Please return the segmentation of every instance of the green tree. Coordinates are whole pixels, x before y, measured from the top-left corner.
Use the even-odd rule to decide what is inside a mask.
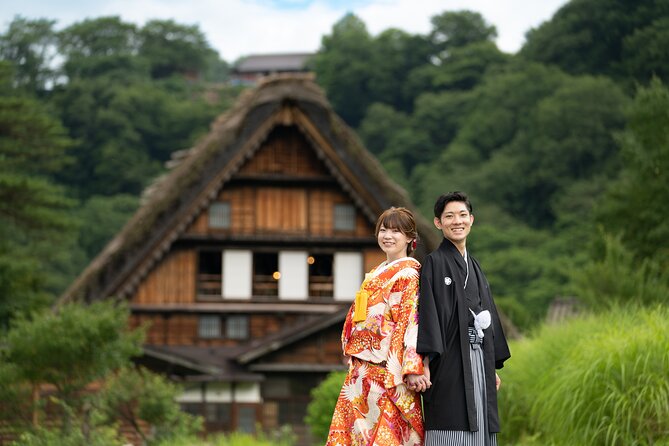
[[[139,204],[138,196],[121,194],[112,196],[93,196],[84,202],[83,206],[78,211],[80,220],[85,223],[81,225],[78,241],[80,246],[84,251],[88,259],[92,259],[103,249],[105,245],[123,226],[136,210]]]
[[[106,382],[101,394],[100,403],[100,411],[106,424],[112,424],[121,420],[129,424],[146,444],[156,444],[170,439],[186,437],[201,430],[201,419],[190,416],[180,410],[179,406],[175,402],[181,391],[179,387],[162,377],[143,368],[126,367],[113,374]],[[151,430],[147,433],[142,427],[143,422],[151,424]]]
[[[443,149],[447,147],[453,140],[464,122],[466,117],[473,107],[473,95],[468,91],[444,91],[435,93],[424,93],[416,98],[414,112],[411,117],[412,125],[426,131],[433,145],[433,150],[430,157],[430,161],[436,160]]]
[[[667,42],[666,19],[669,7],[666,1],[644,0],[579,0],[566,3],[551,19],[527,33],[527,40],[520,53],[523,57],[544,63],[554,64],[570,74],[602,74],[613,77],[618,80],[625,80],[630,74],[636,77],[632,81],[647,81],[651,73],[657,70],[656,76],[666,73],[666,65],[669,61],[669,55],[663,42]],[[627,86],[634,82],[626,81]]]
[[[464,10],[462,11],[447,11],[431,18],[432,29],[428,37],[433,46],[433,55],[443,62],[448,59],[455,48],[461,48],[474,43],[478,43],[488,41],[492,41],[497,35],[496,28],[492,25],[488,24],[480,13],[471,11]]]
[[[152,177],[157,176],[161,169],[160,164],[151,158],[137,131],[133,120],[134,114],[128,115],[117,109],[118,100],[127,93],[129,85],[111,82],[107,77],[100,77],[88,80],[76,80],[71,82],[63,89],[55,93],[53,100],[60,113],[63,123],[69,129],[71,137],[77,142],[71,151],[76,160],[76,168],[61,172],[58,178],[84,197],[96,194],[111,195],[122,193],[138,194]],[[147,97],[151,96],[151,85],[145,83]],[[150,115],[142,119],[151,119]]]
[[[493,42],[484,41],[474,43],[461,47],[455,47],[450,51],[445,63],[436,68],[432,82],[432,87],[438,91],[447,90],[469,90],[475,87],[482,79],[486,71],[491,67],[506,63],[510,57],[501,52]]]
[[[163,171],[162,164],[169,159],[172,151],[189,147],[195,139],[206,132],[209,124],[220,109],[204,101],[204,94],[197,96],[200,91],[185,86],[186,81],[181,79],[166,81],[166,85],[148,80],[132,82],[111,82],[107,76],[76,80],[54,93],[53,102],[60,112],[63,122],[76,142],[72,152],[77,162],[77,168],[59,173],[59,180],[74,188],[80,197],[85,198],[95,195],[139,194],[152,179]]]
[[[197,25],[188,26],[178,24],[172,20],[151,20],[146,23],[138,33],[140,42],[138,54],[149,61],[151,76],[155,79],[169,77],[176,74],[198,76],[204,72],[210,60],[210,56],[213,51]]]
[[[126,364],[130,357],[140,353],[141,332],[129,332],[127,328],[127,309],[110,302],[93,304],[89,307],[72,304],[61,307],[54,311],[48,309],[35,313],[31,317],[21,316],[14,319],[5,339],[5,348],[2,361],[15,368],[19,386],[26,385],[32,389],[36,404],[31,409],[38,419],[43,419],[45,407],[37,397],[41,385],[52,385],[56,392],[49,400],[56,403],[55,412],[62,421],[64,429],[68,430],[76,415],[84,416],[88,406],[88,398],[82,398],[81,394],[89,383],[103,378],[110,372]]]
[[[431,48],[427,39],[422,36],[409,34],[397,29],[387,29],[372,40],[372,59],[366,62],[369,66],[369,89],[370,101],[388,104],[401,111],[408,112],[412,110],[414,97],[405,88],[406,80],[414,69],[429,63]]]
[[[408,123],[408,118],[406,114],[400,111],[395,110],[392,106],[382,103],[372,103],[367,110],[365,116],[360,125],[358,132],[368,150],[378,156],[385,150],[394,132],[405,127]]]
[[[2,340],[0,376],[8,381],[0,385],[3,407],[14,407],[13,411],[0,411],[0,421],[20,432],[25,432],[22,444],[69,444],[80,446],[92,444],[112,444],[112,439],[120,437],[119,422],[126,422],[137,430],[149,444],[177,435],[193,435],[199,428],[198,421],[179,411],[175,398],[179,389],[164,379],[145,370],[131,368],[131,358],[140,354],[144,335],[142,330],[129,330],[128,325],[129,312],[126,306],[113,301],[95,302],[89,306],[73,303],[15,318],[11,328]],[[141,421],[149,423],[153,428],[147,431],[140,428]],[[107,439],[107,443],[99,441],[100,437]]]
[[[368,32],[365,23],[350,12],[334,25],[331,34],[323,37],[320,50],[313,60],[313,65],[319,84],[326,90],[328,98],[339,115],[351,126],[357,126],[363,117],[371,100],[370,87],[369,83],[371,67],[369,61],[373,59],[373,51],[372,38]]]
[[[56,21],[43,19],[31,20],[18,16],[10,23],[6,32],[0,36],[0,59],[11,62],[14,67],[14,86],[25,89],[32,93],[43,92],[55,79],[56,74],[52,65],[56,50],[56,33],[53,28]]]
[[[628,113],[628,124],[620,139],[622,143],[623,168],[619,176],[597,208],[598,220],[607,232],[613,234],[620,234],[622,243],[630,252],[636,260],[653,259],[663,268],[669,267],[669,248],[666,243],[669,238],[669,212],[664,204],[669,201],[669,90],[658,79],[645,88],[640,88]],[[640,222],[642,227],[635,228],[627,222],[625,216],[634,215],[634,220]]]
[[[137,57],[141,41],[137,27],[132,24],[122,22],[119,16],[84,20],[71,25],[58,33],[59,51],[65,60],[63,68],[65,75],[71,80],[113,74],[122,78],[131,77],[147,78],[149,73],[148,60]]]
[[[526,118],[510,143],[496,150],[492,156],[471,179],[482,195],[495,202],[504,204],[505,209],[536,227],[550,227],[556,222],[556,210],[553,206],[553,200],[575,181],[588,179],[599,173],[613,179],[618,167],[618,145],[613,136],[613,132],[623,129],[626,98],[613,82],[604,78],[581,77],[567,80],[550,95],[536,103],[530,116]]]
[[[75,264],[70,256],[72,247],[73,236],[76,232],[76,222],[68,215],[75,202],[66,197],[65,190],[53,181],[53,176],[71,161],[65,152],[71,143],[63,127],[38,101],[11,88],[11,70],[8,62],[0,62],[0,161],[0,327],[6,327],[7,322],[16,312],[28,310],[46,303],[57,293],[64,276],[68,281],[70,276],[62,272],[71,273],[70,265]]]
[[[669,82],[669,17],[664,16],[657,19],[647,26],[638,29],[624,38],[622,59],[626,75],[641,83],[646,84],[654,77],[661,79],[664,83]]]
[[[623,94],[612,81],[602,78],[572,78],[557,71],[536,65],[516,64],[513,69],[504,69],[490,75],[472,94],[471,112],[465,117],[456,137],[432,166],[433,173],[425,177],[426,191],[434,190],[435,177],[447,175],[450,181],[477,197],[502,207],[505,211],[537,228],[549,227],[555,222],[556,214],[551,202],[573,181],[589,178],[595,174],[615,175],[618,147],[611,133],[622,128],[624,121],[623,108],[626,102]]]
[[[474,179],[473,174],[482,168],[495,152],[510,144],[519,133],[526,119],[530,117],[538,101],[552,93],[562,82],[564,75],[557,70],[538,65],[517,61],[488,73],[477,87],[469,93],[453,96],[443,95],[426,98],[426,106],[421,108],[421,115],[428,117],[434,113],[434,118],[424,121],[429,123],[430,134],[438,133],[438,121],[445,117],[445,134],[451,133],[446,150],[442,150],[416,180],[420,182],[423,193],[417,200],[426,215],[431,215],[434,201],[445,190],[466,190],[477,203],[485,197],[479,193],[478,178]],[[433,103],[438,107],[431,111],[427,108]],[[482,178],[486,181],[496,181],[496,178]],[[516,175],[516,181],[522,181],[522,176]],[[451,118],[446,116],[452,111]]]

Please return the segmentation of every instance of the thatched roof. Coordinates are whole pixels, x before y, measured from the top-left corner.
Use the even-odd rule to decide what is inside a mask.
[[[391,206],[405,206],[416,211],[406,192],[390,179],[378,161],[365,149],[357,136],[334,112],[323,92],[313,81],[312,76],[295,74],[270,77],[254,89],[244,92],[233,107],[214,121],[208,134],[190,149],[175,153],[168,172],[158,179],[145,191],[140,208],[122,229],[80,275],[62,296],[61,301],[80,300],[88,301],[113,296],[129,296],[147,273],[159,261],[188,226],[216,197],[221,188],[259,148],[272,129],[279,125],[296,125],[312,145],[317,155],[370,222],[374,223],[379,213]],[[441,240],[428,221],[416,214],[419,233],[422,238],[418,253],[419,257],[435,248]]]

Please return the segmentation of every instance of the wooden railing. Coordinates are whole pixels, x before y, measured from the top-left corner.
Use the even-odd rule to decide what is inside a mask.
[[[315,298],[332,297],[334,290],[333,276],[311,276],[309,279],[309,295],[311,298]]]
[[[278,297],[278,281],[274,279],[271,275],[253,275],[253,287],[252,292],[253,296],[264,297]]]
[[[197,295],[216,296],[221,296],[222,292],[222,275],[218,274],[198,274],[197,281]]]

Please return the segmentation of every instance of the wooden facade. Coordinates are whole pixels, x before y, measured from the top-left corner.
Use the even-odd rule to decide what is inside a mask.
[[[387,178],[378,164],[332,111],[320,90],[307,77],[272,79],[251,92],[213,125],[211,134],[174,164],[170,173],[149,188],[143,206],[120,233],[67,291],[63,299],[89,301],[117,296],[128,300],[132,311],[131,326],[148,326],[144,356],[138,362],[185,385],[180,402],[184,410],[202,415],[209,430],[254,430],[258,424],[267,430],[289,424],[305,445],[312,443],[303,422],[310,391],[331,371],[344,369],[340,340],[342,322],[365,272],[385,259],[373,236],[376,216],[391,205],[412,207],[405,194]],[[425,237],[418,251],[432,249],[437,242]],[[427,234],[428,223],[419,218],[419,232]]]

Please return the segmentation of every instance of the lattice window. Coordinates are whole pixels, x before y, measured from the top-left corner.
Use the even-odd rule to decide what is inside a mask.
[[[215,202],[210,205],[209,210],[209,227],[217,229],[229,229],[231,226],[231,210],[230,203],[226,202]]]
[[[249,335],[249,322],[247,316],[228,316],[226,319],[226,337],[230,339],[237,339],[241,340],[248,339]]]
[[[351,231],[355,230],[355,209],[353,205],[347,204],[334,204],[334,220],[333,224],[334,230],[343,231]]]
[[[213,338],[217,338],[221,336],[221,320],[219,316],[205,315],[201,315],[198,320],[198,334],[200,338],[210,339]]]

